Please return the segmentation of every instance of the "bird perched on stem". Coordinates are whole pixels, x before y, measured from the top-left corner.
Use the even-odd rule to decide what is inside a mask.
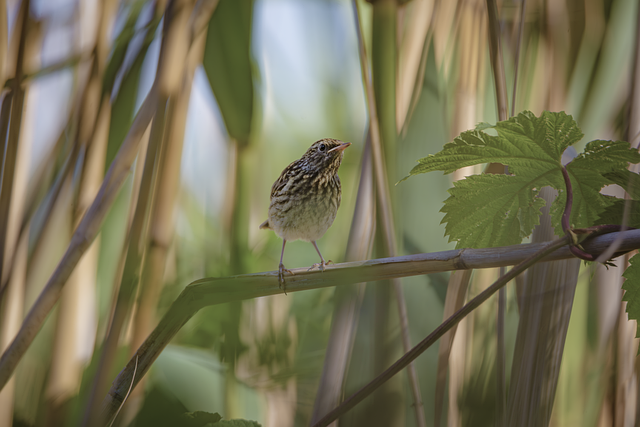
[[[343,152],[351,143],[326,138],[313,143],[303,156],[286,167],[272,186],[268,215],[268,219],[260,225],[260,229],[272,229],[283,241],[278,274],[280,285],[286,293],[284,273],[294,274],[283,266],[283,258],[286,242],[298,239],[311,242],[320,256],[321,262],[313,265],[309,270],[318,267],[322,271],[331,261],[325,261],[315,241],[323,236],[334,220],[341,201],[341,184],[337,173],[343,157]]]

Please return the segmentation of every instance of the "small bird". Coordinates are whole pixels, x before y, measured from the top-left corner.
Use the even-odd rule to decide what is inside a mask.
[[[339,140],[326,138],[313,143],[303,156],[286,167],[272,186],[267,220],[260,225],[260,229],[272,229],[283,241],[279,270],[280,287],[286,292],[284,276],[286,272],[294,274],[283,266],[283,258],[286,241],[300,240],[312,242],[322,261],[313,265],[309,270],[318,267],[322,272],[331,261],[325,261],[315,241],[323,236],[335,219],[341,200],[341,184],[337,173],[342,161],[344,150],[352,143],[345,143]]]

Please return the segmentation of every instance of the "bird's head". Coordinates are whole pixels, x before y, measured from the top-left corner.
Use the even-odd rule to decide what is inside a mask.
[[[325,171],[336,172],[340,165],[343,157],[343,151],[352,143],[346,143],[335,139],[325,138],[313,143],[301,159],[303,162],[305,168],[311,170],[317,170],[319,169]]]

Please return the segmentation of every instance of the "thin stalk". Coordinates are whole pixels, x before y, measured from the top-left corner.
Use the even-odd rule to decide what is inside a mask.
[[[0,309],[2,314],[2,318],[0,322],[0,351],[5,349],[9,344],[11,339],[17,332],[20,326],[20,322],[23,317],[25,292],[24,293],[25,286],[27,267],[28,240],[26,235],[22,235],[16,247],[14,258],[13,271],[5,288],[6,292],[4,300],[0,304]],[[14,376],[0,392],[0,426],[10,426],[14,425],[12,420],[14,412],[14,405],[16,380]]]
[[[405,114],[401,121],[400,131],[399,134],[406,135],[411,119],[416,108],[422,92],[429,50],[435,29],[436,16],[438,15],[440,0],[434,0],[427,32],[424,38],[418,69],[415,75],[411,94]]]
[[[570,241],[565,237],[553,243],[553,250],[547,251],[550,247],[549,243],[527,244],[496,248],[453,250],[428,254],[421,254],[331,265],[323,272],[309,271],[305,268],[293,269],[294,275],[287,279],[288,292],[349,285],[356,283],[428,274],[436,272],[515,265],[531,259],[545,261],[574,258],[566,245]],[[124,399],[132,382],[135,386],[146,373],[153,362],[184,324],[200,309],[207,306],[271,295],[283,296],[279,284],[277,271],[221,278],[210,278],[198,280],[188,285],[172,305],[153,331],[113,382],[111,389],[103,401],[102,414],[107,422],[112,418]],[[612,233],[596,237],[584,245],[588,250],[596,252],[603,250],[614,240],[619,237],[620,233]],[[624,242],[620,250],[627,251],[640,247],[640,230],[624,231]],[[507,275],[516,275],[520,272],[514,268]],[[137,358],[138,362],[137,374],[132,376]],[[438,337],[445,332],[440,325]],[[449,325],[448,330],[454,325]]]
[[[61,152],[65,147],[65,142],[70,139],[77,140],[74,136],[76,132],[75,125],[82,100],[79,96],[70,110],[70,118],[57,140],[46,156],[35,173],[34,177],[28,185],[24,212],[18,233],[21,237],[28,229],[31,239],[35,240],[30,244],[32,253],[38,250],[41,233],[45,229],[50,218],[50,213],[68,174],[76,165],[79,153],[79,149],[77,141],[66,155],[62,166],[58,169],[53,183],[45,194],[41,195],[38,190],[44,186],[46,180],[51,179],[52,171],[56,169],[57,158],[64,156]],[[12,269],[12,258],[6,260],[7,270],[4,274],[4,280],[0,285],[0,301]],[[37,211],[42,212],[43,222],[37,229],[29,228],[34,215]],[[3,126],[7,125],[4,121],[3,113],[0,113],[0,135],[6,134]]]
[[[382,88],[374,91],[365,47],[357,1],[354,0],[354,16],[358,42],[362,78],[365,88],[369,116],[372,154],[377,194],[378,207],[383,228],[383,233],[386,254],[392,257],[396,255],[397,245],[389,186],[386,166],[388,164],[394,165],[395,156],[388,156],[390,151],[395,151],[396,122],[395,107],[395,68],[392,74],[393,90],[393,102],[389,99],[383,98],[387,120],[384,126],[386,130],[383,138],[378,117],[377,108],[376,93],[383,92]],[[401,282],[395,278],[392,282],[396,298],[400,320],[402,342],[405,353],[411,346],[406,305]],[[411,364],[408,369],[408,376],[414,401],[414,405],[417,422],[420,427],[426,426],[426,422],[418,378],[415,365]],[[382,137],[387,147],[386,164],[383,158]],[[397,5],[388,6],[385,1],[379,3],[384,7],[397,7]],[[376,13],[377,2],[374,6],[374,17]],[[395,41],[395,24],[392,33]],[[381,40],[380,43],[389,43],[389,40]],[[393,109],[389,111],[390,106],[386,104],[390,102]],[[396,60],[391,65],[395,67]],[[395,48],[391,49],[395,53]]]
[[[496,98],[498,114],[498,120],[503,121],[508,119],[508,102],[506,84],[506,79],[501,44],[500,28],[497,4],[496,0],[486,0],[489,31],[490,56],[496,91]],[[504,343],[504,320],[506,305],[506,297],[504,289],[500,289],[498,299],[497,330],[498,353],[496,358],[497,370],[497,387],[496,392],[497,422],[497,426],[501,427],[505,426],[506,410],[506,402],[505,365],[506,361]],[[506,164],[503,167],[503,173],[508,175],[508,168]]]
[[[189,37],[189,45],[193,44],[197,38],[201,36],[207,27],[212,16],[220,0],[198,0],[194,6],[190,18],[188,28],[190,32]]]
[[[504,328],[505,322],[506,296],[502,289],[499,293],[497,327],[498,331],[497,366],[497,417],[498,415],[497,426],[506,426],[506,374],[505,369],[506,365],[505,356],[505,333]],[[514,77],[512,93],[511,112],[511,116],[515,115],[516,98],[519,66],[520,55],[523,36],[526,11],[526,0],[521,0],[518,38],[516,42],[516,48],[514,62]],[[501,269],[501,275],[504,275],[504,266]],[[505,167],[505,174],[508,173],[507,167]]]
[[[506,78],[504,70],[504,65],[500,37],[500,27],[496,0],[486,0],[487,9],[489,24],[489,37],[490,55],[494,77],[496,93],[496,97],[498,112],[498,120],[501,121],[507,120],[508,116],[508,104],[506,84]]]
[[[636,24],[635,47],[634,45],[632,72],[630,78],[630,92],[629,107],[627,113],[627,126],[625,140],[629,142],[631,146],[640,149],[640,123],[637,119],[640,115],[640,8],[638,8],[636,19]]]
[[[0,180],[0,243],[0,276],[0,283],[2,287],[0,291],[0,303],[2,300],[2,296],[4,292],[4,285],[8,280],[9,276],[4,266],[5,261],[7,229],[9,218],[10,200],[12,189],[12,180],[8,177],[4,179],[4,172],[13,174],[13,170],[15,166],[15,158],[17,155],[17,147],[11,147],[6,143],[2,153],[2,160]],[[5,94],[0,111],[0,138],[6,140],[8,131],[13,97],[13,93],[11,91]]]
[[[92,390],[86,408],[83,425],[92,426],[96,424],[99,418],[98,398],[107,387],[107,379],[117,351],[120,336],[126,321],[132,310],[146,254],[150,213],[156,197],[159,166],[164,163],[163,155],[167,153],[163,147],[166,143],[166,121],[168,99],[180,86],[186,53],[180,50],[188,49],[187,40],[179,39],[184,45],[176,41],[176,29],[186,30],[190,9],[184,4],[175,0],[171,0],[166,5],[157,74],[157,82],[160,93],[157,100],[155,115],[153,121],[135,210],[128,237],[127,248],[122,252],[127,255],[123,271],[120,277],[118,295],[108,334],[103,345],[99,367],[93,381]]]
[[[158,189],[153,191],[157,195],[152,209],[149,230],[149,247],[142,270],[140,288],[137,298],[137,306],[133,323],[133,334],[131,342],[131,351],[137,349],[151,332],[157,321],[156,310],[164,283],[165,268],[170,257],[170,251],[175,229],[175,209],[180,187],[180,171],[184,134],[191,91],[195,70],[201,62],[206,38],[206,27],[191,44],[182,83],[178,91],[170,97],[167,109],[166,142],[162,149],[167,151],[161,155],[162,162],[158,165],[159,179],[155,181]],[[144,385],[129,396],[129,403],[123,415],[123,420],[132,420],[138,412],[144,398]],[[194,8],[191,16],[197,13]]]
[[[154,113],[158,94],[157,86],[154,84],[139,110],[129,131],[108,171],[95,199],[73,234],[70,244],[44,288],[24,320],[20,330],[11,344],[0,359],[0,388],[4,387],[14,371],[17,365],[39,331],[48,315],[58,300],[66,282],[80,259],[100,231],[101,224],[126,178],[135,159],[139,142]]]
[[[459,72],[455,86],[455,97],[456,113],[452,117],[450,130],[451,139],[467,129],[474,127],[478,117],[482,116],[478,101],[482,97],[483,85],[478,84],[483,80],[484,60],[486,51],[484,39],[487,24],[482,3],[476,0],[472,2],[459,3],[456,37],[456,53]],[[462,392],[463,383],[468,375],[464,360],[467,353],[466,348],[469,344],[466,339],[458,339],[454,349],[454,340],[458,333],[458,327],[454,327],[451,331],[444,335],[439,343],[437,371],[435,389],[434,426],[439,427],[441,422],[445,392],[449,394],[448,417],[447,421],[449,425],[459,425],[464,402],[458,399]],[[465,302],[472,271],[459,271],[450,275],[448,283],[443,314],[443,321],[462,307]],[[454,182],[476,172],[475,167],[465,167],[454,172],[453,176]],[[472,317],[459,326],[463,333],[468,328],[473,328],[474,318]],[[489,285],[483,283],[483,287]]]
[[[116,2],[101,2],[98,11],[99,21],[95,28],[87,29],[95,38],[95,43],[92,49],[89,74],[87,79],[78,91],[71,115],[74,145],[72,159],[67,166],[71,165],[75,168],[78,152],[82,153],[80,162],[81,172],[76,174],[75,188],[73,200],[72,225],[78,224],[96,196],[104,176],[109,126],[111,115],[109,94],[102,91],[105,78],[106,61],[110,50],[110,39],[109,28],[116,11]],[[77,394],[81,386],[82,374],[85,368],[85,354],[94,350],[95,344],[95,292],[98,263],[98,254],[100,243],[96,239],[82,257],[66,285],[59,303],[59,314],[56,327],[56,343],[47,387],[55,398],[48,400],[49,423],[53,425],[63,424],[67,415],[70,399]],[[83,328],[94,328],[91,338],[83,333]],[[81,345],[68,345],[77,341],[80,336],[84,338]],[[83,76],[81,70],[77,70],[78,75]]]
[[[76,142],[65,160],[47,194],[39,208],[41,209],[43,221],[38,227],[32,227],[30,231],[33,240],[31,254],[37,252],[40,248],[45,232],[49,227],[52,220],[52,213],[55,208],[56,203],[62,190],[70,175],[76,167],[79,159],[80,151],[80,145]],[[26,227],[31,225],[31,221],[22,221],[21,233],[28,229]],[[34,208],[34,212],[27,218],[32,219],[35,212]]]
[[[498,293],[498,307],[496,324],[497,326],[497,347],[496,368],[497,372],[496,377],[497,381],[496,394],[496,426],[501,427],[506,426],[506,371],[505,336],[505,322],[506,300],[506,289],[502,288]],[[505,275],[506,267],[500,267],[500,277]]]
[[[66,69],[75,67],[84,62],[89,62],[92,58],[92,53],[89,51],[85,51],[69,57],[59,62],[57,62],[42,68],[37,71],[24,75],[23,82],[26,83],[31,83],[32,81]],[[10,79],[6,82],[5,87],[10,87],[12,83],[12,79]]]
[[[384,225],[394,223],[389,194],[387,172],[383,158],[380,130],[377,113],[375,96],[373,92],[373,87],[371,83],[371,72],[369,68],[362,30],[360,23],[357,0],[354,0],[354,15],[357,34],[358,38],[359,54],[361,66],[362,80],[364,82],[367,107],[369,114],[369,121],[373,162],[378,202],[378,207],[380,211],[380,217],[383,224],[384,239],[388,247],[396,248],[396,237],[393,228]]]
[[[384,372],[349,398],[312,427],[324,427],[352,408],[408,365],[432,345],[443,335],[510,281],[529,267],[568,243],[569,237],[564,237],[546,245],[538,252],[517,265],[505,275],[500,278],[459,310],[439,326],[429,335]]]
[[[456,376],[462,374],[463,369],[449,369],[450,358],[452,353],[454,339],[457,332],[458,326],[456,325],[441,338],[438,353],[438,369],[436,375],[435,387],[434,426],[439,427],[441,424],[445,391],[447,383],[447,372],[450,371],[449,382],[449,395],[458,395]],[[468,291],[472,270],[458,270],[453,272],[450,276],[447,287],[447,292],[445,297],[443,321],[458,310],[464,305],[464,301]],[[455,409],[459,405],[450,404],[449,412],[459,412]],[[448,421],[449,425],[457,425],[449,416]],[[464,354],[467,352],[462,351],[457,354]],[[455,361],[451,363],[454,365]]]
[[[396,179],[396,146],[397,134],[396,111],[397,55],[397,0],[373,0],[371,61],[370,79],[364,79],[365,84],[372,87],[366,89],[368,97],[373,101],[371,107],[375,108],[378,134],[385,167],[395,183]],[[361,66],[369,67],[369,62],[362,62],[363,58],[367,58],[366,52],[362,44],[361,55]],[[374,120],[370,111],[370,121]]]
[[[30,7],[30,1],[26,0],[21,4],[19,16],[21,18],[18,49],[15,72],[10,94],[6,96],[3,103],[0,127],[2,142],[6,140],[2,162],[2,175],[0,191],[0,282],[7,274],[3,272],[5,267],[6,251],[13,252],[13,247],[6,246],[15,244],[7,241],[8,232],[9,214],[11,203],[15,169],[23,110],[25,92],[23,86],[24,71],[23,67]],[[10,116],[5,107],[10,105]],[[8,118],[8,137],[6,128]]]
[[[23,76],[23,67],[30,2],[24,0],[19,9],[15,34],[19,44],[14,80],[11,90],[6,92],[2,105],[0,124],[1,151],[0,158],[0,287],[0,351],[4,351],[17,332],[23,316],[27,265],[28,242],[24,236],[20,237],[15,233],[24,203],[19,194],[24,190],[27,179],[24,169],[16,165],[27,152],[24,146],[18,149],[19,137],[24,99]],[[0,425],[13,425],[13,419],[16,383],[15,378],[0,394]],[[6,33],[7,26],[6,17],[6,4],[2,2],[2,43],[3,47],[0,72],[4,81],[8,56]],[[9,276],[10,267],[16,267]],[[6,289],[6,298],[2,298]]]
[[[562,173],[566,188],[566,197],[565,208],[562,215],[561,219],[561,223],[564,233],[570,233],[571,230],[570,219],[572,209],[573,199],[573,194],[571,182],[570,178],[567,171],[566,167],[562,167]]]
[[[165,120],[164,111],[167,100],[161,96],[158,100],[156,114],[153,120],[150,138],[145,159],[144,169],[134,216],[130,227],[127,246],[122,252],[127,256],[119,283],[117,300],[107,335],[102,347],[99,365],[93,381],[92,389],[86,409],[83,425],[91,426],[95,424],[98,412],[96,407],[99,396],[106,387],[109,373],[114,360],[121,332],[127,318],[131,311],[140,278],[140,266],[143,262],[144,251],[147,237],[148,214],[153,195],[151,190],[154,186],[153,182],[157,174],[158,155],[161,149]]]
[[[7,64],[9,61],[9,42],[8,35],[9,37],[8,24],[8,13],[6,0],[0,0],[0,83],[3,83],[7,77]]]
[[[516,44],[515,56],[514,61],[514,77],[512,94],[511,111],[511,116],[515,116],[516,96],[517,92],[517,88],[519,65],[521,49],[522,41],[523,39],[527,0],[521,0],[520,10],[519,25],[518,38]]]

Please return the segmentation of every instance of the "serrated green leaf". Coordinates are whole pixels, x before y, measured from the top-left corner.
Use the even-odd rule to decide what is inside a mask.
[[[512,173],[517,174],[520,168],[537,169],[541,173],[561,167],[560,159],[563,151],[570,145],[580,140],[583,136],[572,117],[562,113],[553,113],[545,112],[539,119],[530,112],[526,111],[506,121],[499,122],[493,127],[499,136],[492,136],[477,130],[466,131],[449,143],[445,144],[442,151],[419,160],[419,165],[413,168],[410,175],[440,170],[446,173],[450,173],[460,168],[477,164],[494,162],[508,165]]]
[[[198,411],[194,412],[187,412],[182,415],[183,421],[183,425],[186,427],[203,427],[207,424],[214,424],[219,422],[223,418],[217,413],[211,413],[203,411]]]
[[[232,420],[223,420],[216,423],[211,426],[213,427],[262,427],[260,423],[253,421],[241,419],[234,419]]]
[[[622,300],[627,302],[626,311],[628,314],[629,320],[634,319],[640,324],[640,255],[636,254],[629,260],[629,265],[622,276],[626,279],[621,287],[625,292]],[[640,329],[638,329],[636,333],[636,338],[640,337]]]
[[[594,225],[600,216],[600,215],[611,202],[608,198],[601,194],[600,191],[604,186],[611,184],[597,169],[593,168],[583,167],[589,165],[589,163],[581,163],[575,166],[572,161],[567,167],[571,181],[573,194],[573,202],[570,219],[571,228],[584,228]],[[563,236],[563,231],[560,221],[565,208],[566,198],[566,192],[564,182],[558,183],[553,187],[559,190],[559,195],[554,201],[550,211],[554,228],[554,233],[558,236]]]
[[[596,140],[590,142],[586,145],[585,150],[566,166],[571,179],[573,194],[573,203],[570,221],[573,228],[581,228],[588,227],[596,224],[604,211],[608,207],[613,203],[613,199],[600,194],[600,190],[607,185],[614,184],[620,184],[626,187],[633,174],[626,169],[629,162],[635,163],[640,162],[640,154],[635,150],[631,148],[629,143],[622,141],[610,141]],[[566,197],[566,193],[562,186],[556,188],[561,192],[560,196],[555,200],[551,210],[556,235],[563,235],[560,220],[564,208]]]
[[[620,186],[630,195],[632,199],[636,200],[640,200],[640,175],[632,172],[627,169],[619,169],[619,170],[611,172],[605,174],[605,178],[614,183]]]
[[[253,0],[220,0],[209,24],[203,61],[203,65],[219,107],[229,135],[241,143],[248,143],[253,110],[253,87],[251,65],[251,28],[253,5]]]
[[[480,124],[473,130],[464,132],[452,142],[446,144],[439,153],[420,159],[418,165],[411,170],[411,175],[438,170],[449,173],[462,167],[491,162],[506,164],[513,176],[504,177],[469,177],[453,186],[443,208],[447,236],[458,242],[457,247],[487,247],[521,243],[537,223],[543,201],[537,198],[538,190],[547,185],[560,192],[550,209],[556,235],[563,235],[560,220],[566,204],[566,186],[563,176],[562,154],[567,148],[581,139],[583,135],[572,117],[564,113],[543,112],[539,118],[527,110],[517,116],[494,125]],[[629,163],[640,163],[640,154],[623,141],[598,141],[588,143],[584,152],[576,157],[566,167],[571,182],[573,199],[570,221],[573,227],[582,228],[595,225],[605,210],[613,204],[613,200],[599,193],[604,186],[615,183],[640,183],[640,179],[624,171]],[[493,128],[498,136],[490,135],[482,130]]]
[[[475,130],[480,131],[482,131],[488,129],[494,128],[494,125],[491,124],[486,122],[480,122],[476,125]]]
[[[457,248],[466,247],[478,248],[516,244],[520,243],[524,237],[528,236],[539,222],[540,209],[544,204],[544,200],[538,197],[539,187],[532,186],[531,176],[522,175],[516,176],[482,174],[470,176],[463,180],[456,181],[453,188],[449,190],[450,195],[441,211],[446,214],[442,222],[447,223],[445,235],[449,235],[449,241],[457,241]],[[477,208],[472,210],[468,209],[469,205]]]
[[[640,163],[640,154],[637,149],[632,148],[628,142],[618,141],[594,140],[587,144],[583,153],[579,154],[572,162],[579,162],[584,159],[588,159],[591,164],[598,164],[598,169],[603,172],[606,171],[613,171],[628,167],[626,163]]]
[[[596,222],[595,225],[607,225],[605,224],[621,225],[625,222],[625,225],[629,227],[640,229],[640,201],[619,199],[611,196],[606,196],[611,200],[611,204],[606,208],[605,208]],[[626,203],[629,203],[628,212],[628,218],[624,221],[623,220]]]

